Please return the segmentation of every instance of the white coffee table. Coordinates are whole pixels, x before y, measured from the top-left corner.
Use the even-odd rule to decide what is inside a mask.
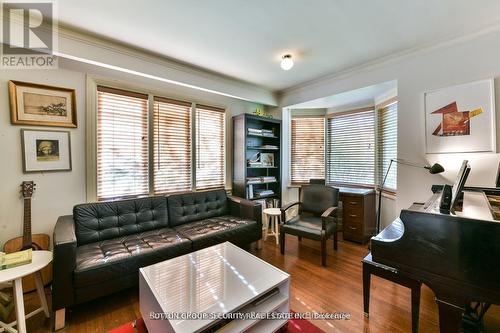
[[[204,318],[197,320],[182,318],[154,319],[151,315],[160,313],[169,314],[192,314],[211,313],[215,314],[240,313],[289,313],[289,287],[290,275],[232,244],[227,242],[140,269],[139,280],[140,310],[149,333],[167,332],[184,333],[197,332],[220,325],[222,321],[212,318]],[[274,332],[287,323],[287,318],[278,320],[235,319],[227,323],[220,332]],[[274,290],[273,295],[268,294]]]
[[[10,332],[26,333],[26,325],[25,320],[42,311],[43,311],[48,319],[50,316],[45,295],[41,274],[41,269],[48,265],[52,260],[52,252],[48,251],[33,251],[32,256],[32,263],[4,270],[0,270],[0,283],[11,281],[13,281],[14,295],[14,299],[16,311],[16,321],[9,323],[8,324],[0,321],[0,333],[5,331]],[[26,315],[25,315],[23,295],[22,278],[33,273],[35,273],[35,282],[38,295],[41,303],[41,307]],[[17,330],[12,327],[17,325]]]

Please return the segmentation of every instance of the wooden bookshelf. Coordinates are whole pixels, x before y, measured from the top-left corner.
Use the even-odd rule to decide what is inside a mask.
[[[281,120],[266,118],[249,114],[242,114],[233,117],[233,171],[232,190],[234,195],[252,200],[271,198],[281,200]],[[273,165],[251,166],[247,163],[249,159],[256,159],[256,156],[261,157],[261,154],[273,154],[274,160]],[[252,181],[248,181],[248,177],[275,177],[275,181],[267,179],[260,182]],[[273,135],[263,135],[253,132],[249,132],[249,129],[271,131]],[[255,194],[260,190],[272,190],[273,194],[258,196]],[[253,192],[253,196],[249,196],[249,192]],[[253,190],[249,191],[250,185]]]

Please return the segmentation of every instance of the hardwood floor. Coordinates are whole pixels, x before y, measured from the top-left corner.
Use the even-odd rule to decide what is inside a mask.
[[[296,237],[287,235],[286,244],[286,252],[283,257],[279,252],[279,248],[274,242],[274,238],[268,238],[262,249],[252,251],[258,256],[275,266],[291,274],[291,309],[297,312],[342,312],[350,314],[350,320],[328,321],[314,321],[315,324],[326,332],[411,332],[410,290],[376,277],[372,276],[371,293],[370,318],[365,318],[363,314],[361,260],[368,251],[366,247],[339,239],[338,251],[333,251],[332,240],[328,244],[327,268],[320,267],[320,243],[304,239],[299,243]],[[140,316],[137,289],[132,289],[77,306],[67,312],[67,327],[60,332],[70,333],[104,332],[122,324],[132,321]],[[423,285],[420,312],[420,332],[438,332],[438,315],[433,293],[429,288]],[[500,332],[500,306],[492,306],[485,320],[487,332]],[[50,322],[40,314],[28,320],[28,330],[35,333],[50,332]],[[26,295],[27,312],[39,306],[35,293]]]

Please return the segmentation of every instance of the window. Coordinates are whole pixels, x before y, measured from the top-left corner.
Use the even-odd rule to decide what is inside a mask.
[[[325,179],[325,160],[324,147],[325,117],[293,117],[291,123],[291,183],[308,183],[311,178]]]
[[[388,169],[391,159],[397,158],[397,102],[394,102],[378,110],[378,124],[377,147],[377,152],[378,176],[377,182],[381,187],[383,180],[383,178]],[[392,190],[396,190],[397,186],[397,164],[393,162],[385,183],[384,188]]]
[[[154,126],[153,132],[154,158],[154,177],[153,186],[155,194],[163,194],[191,190],[192,186],[191,141],[191,103],[172,100],[163,98],[155,97],[154,102],[153,118]]]
[[[225,110],[196,104],[196,189],[204,189],[220,187],[224,187],[225,181]]]
[[[89,200],[108,200],[122,198],[173,193],[185,191],[225,187],[225,110],[205,105],[195,105],[194,103],[181,101],[107,87],[97,86],[96,165],[96,189],[90,191]]]
[[[373,109],[368,111],[354,112],[338,114],[328,119],[327,138],[328,138],[327,153],[327,183],[345,183],[361,185],[374,185],[375,171],[375,122]]]
[[[149,194],[148,177],[148,96],[131,92],[103,87],[98,87],[97,96],[98,119],[97,140],[97,200],[144,195]]]

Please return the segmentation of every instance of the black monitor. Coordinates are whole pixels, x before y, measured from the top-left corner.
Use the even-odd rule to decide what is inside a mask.
[[[460,169],[458,173],[454,184],[452,188],[451,203],[451,209],[453,210],[459,199],[465,185],[466,181],[471,169],[468,163],[468,160],[464,160]]]

